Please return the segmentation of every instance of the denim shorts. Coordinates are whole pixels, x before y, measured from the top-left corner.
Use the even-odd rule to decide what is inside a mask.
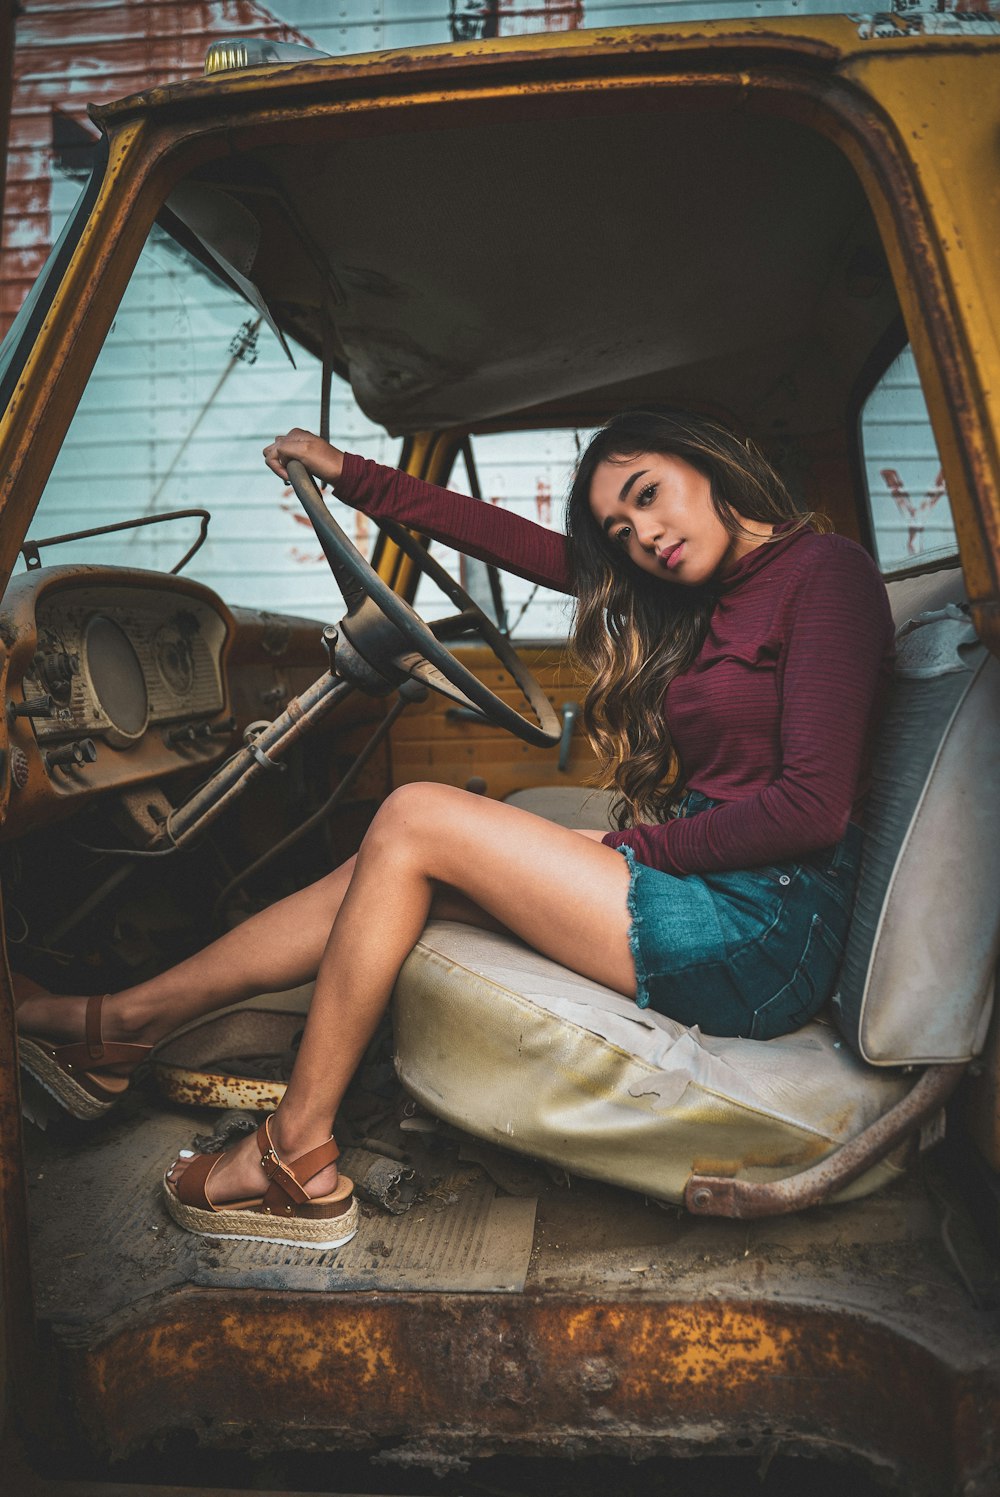
[[[729,872],[674,876],[639,863],[630,847],[620,847],[630,866],[630,943],[636,970],[638,1003],[711,1035],[769,1039],[797,1030],[816,1014],[833,992],[847,934],[861,854],[862,829],[851,823],[841,843],[792,861]],[[677,815],[698,815],[719,803],[693,790],[682,797]]]

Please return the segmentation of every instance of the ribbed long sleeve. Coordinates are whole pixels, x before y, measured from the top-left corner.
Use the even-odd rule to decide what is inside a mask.
[[[566,538],[510,511],[433,485],[352,454],[345,454],[342,474],[334,488],[338,497],[376,520],[390,518],[487,563],[495,564],[535,583],[570,593]]]

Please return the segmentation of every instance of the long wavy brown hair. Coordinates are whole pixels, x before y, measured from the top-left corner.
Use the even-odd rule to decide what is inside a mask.
[[[574,649],[579,664],[592,679],[582,708],[585,727],[598,760],[597,785],[618,791],[611,813],[619,828],[641,821],[662,821],[682,781],[683,769],[676,755],[664,712],[664,696],[671,679],[691,666],[702,644],[717,594],[711,581],[700,588],[666,584],[636,567],[605,535],[589,508],[591,483],[598,464],[609,459],[627,461],[645,452],[676,455],[710,480],[712,507],[733,538],[750,535],[738,518],[774,524],[793,520],[792,530],[810,524],[828,530],[825,518],[800,511],[772,467],[752,445],[711,420],[682,412],[651,412],[636,410],[617,415],[594,436],[579,462],[567,503],[566,526],[576,603]]]

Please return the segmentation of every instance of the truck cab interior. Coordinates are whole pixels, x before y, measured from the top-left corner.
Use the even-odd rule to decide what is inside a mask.
[[[997,1453],[997,1039],[989,1027],[1000,927],[996,543],[973,349],[959,358],[938,218],[887,115],[892,53],[844,18],[534,39],[225,73],[95,110],[105,147],[0,358],[6,412],[0,622],[6,707],[0,854],[8,968],[58,991],[107,992],[158,970],[352,854],[384,795],[406,781],[433,779],[515,802],[571,825],[604,826],[562,604],[403,532],[379,532],[302,478],[279,498],[259,448],[292,423],[488,502],[521,495],[518,461],[545,462],[532,513],[554,526],[582,436],[619,409],[692,408],[725,421],[761,447],[799,498],[873,553],[888,576],[901,662],[877,752],[865,867],[834,1007],[780,1041],[717,1039],[645,1010],[502,937],[443,921],[430,926],[401,973],[392,1009],[337,1123],[365,1203],[359,1237],[330,1255],[185,1237],[160,1210],[156,1186],[176,1147],[212,1133],[221,1141],[279,1096],[309,991],[273,995],[168,1041],[106,1119],[78,1123],[18,1076],[11,984],[2,1018],[3,1266],[9,1446],[29,1492],[59,1492],[64,1474],[155,1492],[157,1458],[186,1485],[239,1487],[249,1454],[266,1452],[282,1489],[381,1490],[389,1479],[457,1493],[505,1458],[653,1461],[696,1454],[771,1464],[819,1454],[902,1492],[986,1492]],[[922,504],[870,420],[873,399],[901,429],[920,426]],[[270,564],[297,544],[305,607],[272,604]],[[175,563],[208,510],[206,546]]]

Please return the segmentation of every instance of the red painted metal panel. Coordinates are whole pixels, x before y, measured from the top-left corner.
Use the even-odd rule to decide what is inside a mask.
[[[308,43],[309,39],[254,0],[213,0],[213,4],[184,0],[78,0],[68,4],[53,0],[24,0],[17,22],[13,64],[14,79],[0,272],[0,336],[5,332],[47,256],[52,237],[53,134],[59,113],[91,134],[85,105],[200,74],[207,49],[213,40],[243,33]]]

